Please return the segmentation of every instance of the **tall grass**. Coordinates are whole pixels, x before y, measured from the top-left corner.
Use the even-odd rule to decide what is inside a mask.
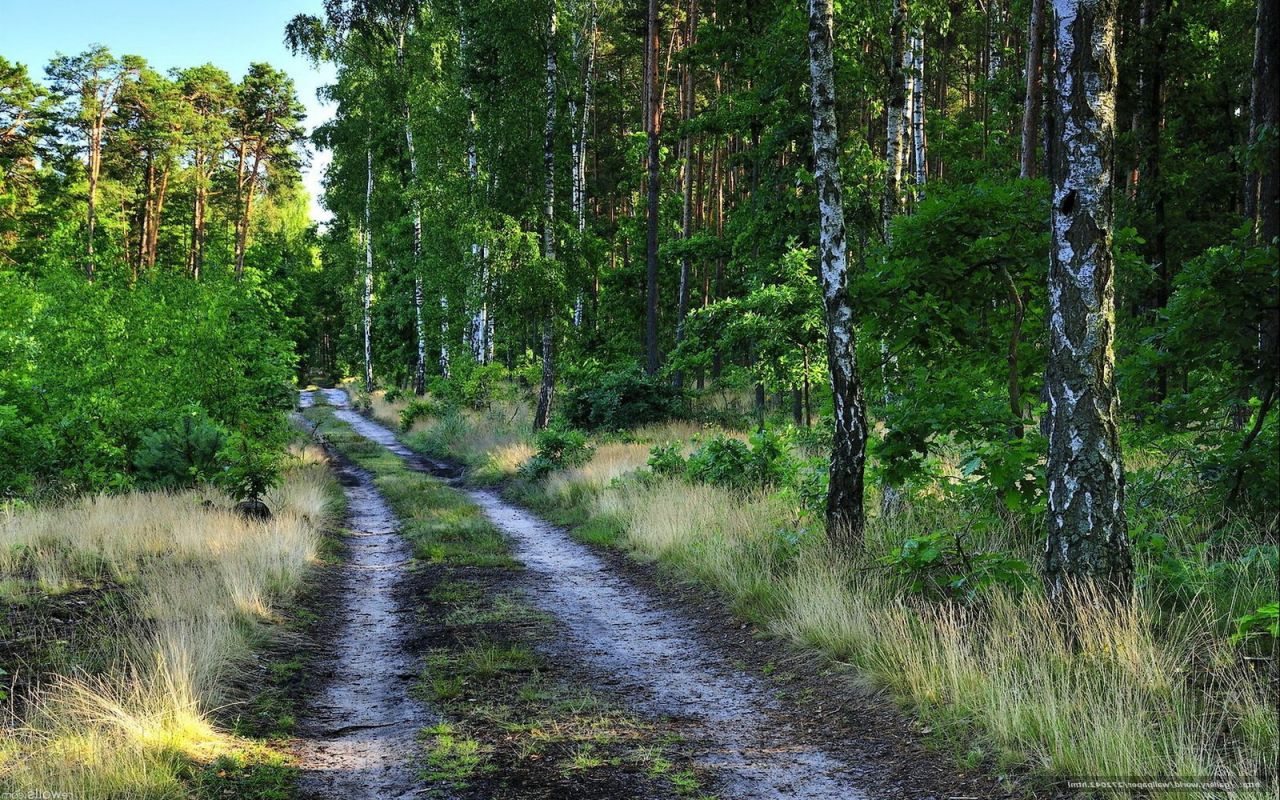
[[[230,747],[231,737],[217,729],[210,714],[228,700],[225,687],[249,654],[249,635],[255,623],[272,619],[276,604],[296,591],[317,555],[320,531],[330,510],[332,484],[317,450],[299,450],[282,484],[267,499],[275,514],[266,524],[247,520],[232,511],[230,498],[210,491],[99,495],[54,508],[13,511],[0,515],[0,576],[23,586],[24,592],[45,594],[108,586],[123,596],[128,612],[104,620],[102,635],[114,639],[118,655],[106,673],[91,674],[78,667],[70,653],[65,664],[47,664],[50,673],[28,701],[22,719],[10,721],[0,751],[0,785],[20,796],[36,793],[81,798],[188,797],[181,780],[184,763],[209,759]]]

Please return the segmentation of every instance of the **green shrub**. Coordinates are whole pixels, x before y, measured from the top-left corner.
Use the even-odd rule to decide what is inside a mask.
[[[431,402],[425,399],[414,399],[401,411],[399,423],[402,431],[408,431],[416,421],[436,415],[436,408]]]
[[[684,394],[665,381],[644,375],[637,368],[600,374],[577,384],[566,396],[562,408],[570,426],[587,430],[618,430],[687,416],[688,408]]]
[[[144,434],[132,460],[141,482],[150,487],[168,489],[183,488],[210,481],[219,474],[221,466],[219,454],[227,442],[226,432],[201,412],[185,414],[174,423],[150,431]]]
[[[681,453],[681,445],[677,442],[669,442],[655,445],[651,448],[649,458],[647,462],[649,468],[656,475],[667,477],[680,475],[684,474],[688,464]]]
[[[963,533],[938,531],[933,533],[907,539],[898,552],[880,559],[903,583],[908,592],[932,599],[948,599],[975,600],[989,587],[996,585],[1019,591],[1031,583],[1033,576],[1031,568],[1022,560],[999,552],[979,552],[971,551]]]
[[[479,410],[490,408],[495,400],[501,399],[504,394],[505,369],[501,364],[494,363],[486,365],[475,365],[468,372],[462,381],[461,393],[463,401],[472,408]]]
[[[404,390],[398,387],[391,387],[385,391],[384,396],[385,401],[392,403],[402,400],[405,396]]]
[[[590,458],[592,453],[592,447],[588,444],[586,434],[580,430],[566,429],[547,429],[537,435],[535,442],[537,449],[536,454],[522,465],[520,471],[525,478],[532,480],[539,480],[554,470],[584,465]]]
[[[795,476],[797,467],[780,436],[773,431],[761,430],[750,436],[750,445],[739,440],[718,434],[704,442],[688,459],[685,471],[686,478],[693,482],[706,483],[741,490],[774,488],[790,483]]]
[[[234,434],[219,454],[219,460],[225,465],[217,480],[218,485],[238,500],[257,500],[280,481],[280,450],[242,435]]]

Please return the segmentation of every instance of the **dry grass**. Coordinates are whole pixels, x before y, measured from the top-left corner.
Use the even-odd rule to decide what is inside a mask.
[[[1082,596],[1073,631],[1077,642],[1071,643],[1040,592],[995,593],[980,613],[956,607],[898,603],[874,571],[856,568],[835,554],[817,548],[804,552],[786,585],[785,613],[775,623],[781,633],[858,665],[871,680],[916,703],[929,715],[975,727],[1008,760],[1021,761],[1049,774],[1068,776],[1252,776],[1278,745],[1275,699],[1268,696],[1264,685],[1242,668],[1222,640],[1208,634],[1203,610],[1187,612],[1170,631],[1156,634],[1142,602],[1120,611]],[[1189,681],[1188,671],[1199,665],[1205,672]]]
[[[777,578],[784,566],[786,543],[775,534],[782,511],[775,499],[761,495],[742,496],[709,486],[673,480],[652,484],[623,483],[597,495],[596,513],[620,520],[625,529],[625,541],[640,557],[668,561],[738,600],[741,609],[755,614],[771,612],[777,605]]]
[[[727,593],[786,637],[856,666],[863,678],[912,702],[929,719],[973,732],[1003,760],[1059,776],[1250,776],[1280,748],[1276,700],[1223,638],[1212,633],[1216,612],[1209,597],[1170,620],[1147,595],[1120,612],[1084,596],[1072,646],[1040,591],[996,592],[979,608],[903,600],[898,587],[874,561],[874,555],[939,522],[921,510],[874,522],[868,532],[868,553],[854,563],[829,550],[820,537],[787,539],[786,509],[775,500],[675,481],[653,485],[625,484],[597,494],[596,513],[615,517],[625,529],[624,541],[641,556],[663,560]],[[1015,532],[995,526],[976,546],[1016,553]]]
[[[267,499],[276,514],[267,524],[247,520],[232,512],[230,499],[210,491],[92,496],[62,507],[11,512],[0,518],[0,576],[46,593],[104,584],[119,585],[136,623],[104,631],[120,644],[118,663],[106,674],[90,675],[72,667],[41,687],[0,748],[0,784],[15,792],[84,798],[188,796],[178,777],[182,758],[204,758],[225,749],[230,739],[214,727],[208,714],[225,701],[226,679],[248,655],[248,623],[271,619],[275,605],[296,590],[317,555],[319,529],[329,509],[331,485],[318,449],[298,449],[284,481]]]
[[[598,491],[608,486],[616,479],[630,475],[647,466],[650,448],[647,444],[623,443],[605,443],[595,449],[590,460],[582,466],[558,471],[548,477],[544,486],[545,490],[552,495],[558,495],[570,487],[585,487],[591,491]]]

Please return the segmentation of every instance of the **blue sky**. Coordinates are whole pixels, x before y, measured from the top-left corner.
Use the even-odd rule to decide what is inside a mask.
[[[316,99],[316,88],[332,80],[332,68],[325,64],[317,70],[304,59],[292,56],[283,43],[284,26],[296,13],[321,13],[321,0],[208,0],[201,2],[171,0],[0,0],[0,57],[26,64],[34,77],[43,78],[43,67],[56,52],[76,53],[97,42],[119,54],[138,54],[159,70],[212,62],[238,79],[253,61],[264,61],[284,70],[295,79],[300,99],[307,107],[309,129],[329,118],[332,112]],[[326,153],[315,153],[303,179],[313,196],[312,213],[319,219],[326,216],[315,201],[324,165],[329,161]]]

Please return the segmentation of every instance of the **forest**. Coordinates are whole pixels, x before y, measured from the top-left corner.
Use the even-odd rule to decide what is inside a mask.
[[[0,58],[0,610],[0,798],[598,798],[1275,797],[1280,781],[1280,40],[1273,0],[471,0],[299,0],[282,46],[335,79],[319,91],[333,115],[312,129],[292,77],[262,60],[238,77],[211,63],[165,70],[98,44],[33,65]],[[302,171],[320,152],[330,153],[315,219]]]

